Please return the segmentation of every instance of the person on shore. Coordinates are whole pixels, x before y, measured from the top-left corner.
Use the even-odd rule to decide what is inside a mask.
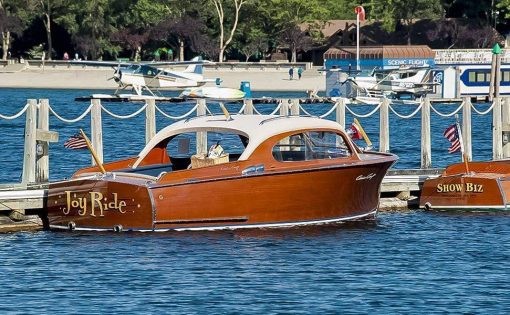
[[[64,52],[63,56],[63,60],[68,61],[69,59],[69,54],[66,52]]]
[[[294,72],[293,67],[290,67],[289,72],[289,80],[293,80],[293,76]]]
[[[297,70],[298,76],[298,80],[300,80],[302,76],[303,71],[302,67],[299,67]]]

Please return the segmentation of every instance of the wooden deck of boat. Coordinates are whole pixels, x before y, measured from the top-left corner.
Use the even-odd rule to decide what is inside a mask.
[[[19,183],[15,184],[0,184],[0,232],[6,232],[30,230],[37,230],[41,229],[41,221],[37,218],[37,214],[41,211],[47,192],[45,185],[32,185],[28,186],[24,184]],[[390,210],[405,210],[412,209],[417,207],[417,196],[423,183],[426,178],[437,176],[441,173],[442,169],[409,169],[407,170],[390,170],[384,179],[381,188],[381,202],[380,207],[381,211]]]

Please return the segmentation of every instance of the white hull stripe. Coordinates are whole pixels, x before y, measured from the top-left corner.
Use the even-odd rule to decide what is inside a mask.
[[[171,228],[159,229],[128,229],[128,231],[149,232],[181,231],[205,231],[228,230],[240,229],[255,228],[272,228],[291,227],[311,225],[316,225],[340,222],[359,219],[377,214],[377,208],[368,213],[360,215],[332,219],[308,221],[300,222],[278,223],[257,224],[247,225],[232,225],[228,226],[206,227]],[[80,231],[113,231],[113,227],[109,229],[101,228],[94,228],[76,227],[75,230]],[[68,226],[50,225],[50,228],[54,229],[69,230]]]

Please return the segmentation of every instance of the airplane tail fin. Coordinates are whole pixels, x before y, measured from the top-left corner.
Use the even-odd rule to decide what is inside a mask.
[[[194,64],[190,65],[183,71],[189,73],[193,73],[202,75],[203,73],[203,68],[202,64]],[[195,57],[190,61],[200,61],[203,59],[199,56]]]

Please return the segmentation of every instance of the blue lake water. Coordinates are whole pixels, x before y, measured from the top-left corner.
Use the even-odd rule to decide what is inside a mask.
[[[23,232],[0,235],[0,313],[167,313],[186,314],[225,313],[272,314],[346,314],[373,313],[388,314],[413,313],[508,314],[510,310],[510,216],[503,214],[444,213],[413,211],[380,213],[376,221],[304,228],[209,232],[143,233],[107,233]],[[0,91],[0,114],[12,115],[23,107],[27,98],[49,98],[54,109],[65,118],[76,118],[89,104],[74,102],[74,98],[92,91],[5,89]],[[106,161],[137,154],[144,143],[144,114],[129,120],[116,120],[103,113],[104,153]],[[50,115],[50,129],[60,131],[60,141],[50,147],[51,177],[56,179],[71,175],[75,169],[90,164],[88,152],[63,149],[62,143],[79,128],[90,130],[88,115],[81,123],[65,124]],[[0,182],[16,181],[21,173],[23,146],[24,117],[11,121],[1,120]],[[401,156],[397,168],[419,167],[420,151],[420,116],[404,121],[390,113],[391,151]],[[480,116],[473,113],[473,149],[475,159],[489,159],[491,155],[491,115]],[[448,143],[442,137],[442,131],[454,121],[432,114],[433,162],[435,167],[442,167],[460,158],[446,153]],[[379,117],[360,119],[377,146]],[[105,104],[109,110],[124,115],[134,112],[141,104]],[[160,104],[165,112],[175,115],[188,111],[193,105]],[[324,114],[330,106],[304,105],[313,114]],[[158,130],[170,122],[167,118],[157,115]],[[351,109],[366,114],[374,107],[358,106]],[[275,105],[257,105],[258,110],[269,113]],[[456,106],[439,104],[440,111],[449,112]],[[399,106],[399,112],[410,113],[414,107]],[[241,105],[227,105],[233,113]],[[348,113],[347,123],[354,118]],[[212,112],[220,112],[215,104]],[[301,96],[292,93],[283,97]],[[488,105],[479,105],[480,111]]]
[[[23,108],[28,98],[48,98],[53,109],[61,116],[67,119],[75,119],[89,107],[89,102],[75,102],[74,97],[89,95],[93,93],[111,93],[111,91],[15,89],[0,89],[0,115],[13,115]],[[103,130],[104,158],[106,162],[138,154],[145,144],[145,113],[129,119],[118,119],[102,112]],[[50,113],[50,130],[59,131],[59,142],[50,144],[50,179],[54,180],[70,176],[76,169],[90,164],[91,159],[88,150],[71,150],[63,148],[63,143],[81,127],[90,135],[90,115],[75,123],[64,123]],[[390,151],[401,157],[395,168],[420,168],[421,118],[419,114],[410,119],[402,119],[390,112]],[[14,120],[0,120],[1,145],[0,160],[3,170],[0,174],[0,182],[18,181],[22,171],[24,121],[24,115]],[[432,161],[434,167],[444,167],[449,164],[460,161],[460,154],[448,155],[447,150],[449,144],[442,134],[444,130],[455,121],[454,117],[444,118],[431,111]],[[492,155],[492,114],[478,115],[473,111],[472,117],[473,125],[473,160],[491,159]],[[379,129],[379,114],[377,113],[368,118],[359,118],[376,148],[378,147]],[[133,113],[143,105],[139,103],[103,103],[108,110],[119,115],[127,115]],[[166,113],[173,116],[179,116],[193,108],[194,103],[180,104],[158,103],[159,107]],[[327,112],[334,105],[330,104],[310,104],[302,106],[311,114],[321,115]],[[304,94],[292,93],[257,92],[253,97],[304,97]],[[157,130],[161,129],[174,121],[157,112]],[[277,104],[260,104],[255,106],[261,113],[272,113]],[[396,105],[395,109],[401,114],[411,114],[416,106]],[[358,114],[368,114],[374,107],[368,106],[349,106]],[[454,105],[435,105],[440,112],[451,113],[459,104]],[[226,107],[233,113],[239,111],[241,104],[231,104]],[[213,113],[221,113],[220,107],[212,102],[209,107]],[[346,111],[346,123],[350,124],[355,116]],[[476,107],[482,111],[489,107],[485,104],[481,104]],[[331,113],[327,118],[334,121],[336,113]],[[177,95],[171,92],[166,95]]]

